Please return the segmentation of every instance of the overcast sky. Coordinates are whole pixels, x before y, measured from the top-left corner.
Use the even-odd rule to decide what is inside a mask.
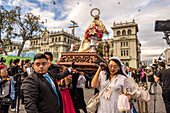
[[[141,43],[141,56],[142,60],[152,59],[152,57],[157,57],[168,47],[165,40],[163,40],[163,32],[154,32],[154,25],[156,20],[165,20],[170,19],[170,0],[0,0],[0,4],[6,7],[6,9],[10,9],[18,5],[18,6],[22,7],[22,14],[25,14],[25,12],[31,12],[36,15],[40,15],[41,21],[45,22],[46,18],[48,22],[43,25],[50,31],[57,31],[63,29],[71,34],[71,30],[67,27],[71,25],[70,19],[78,23],[79,27],[80,28],[76,28],[76,36],[82,38],[85,31],[90,23],[94,19],[90,16],[90,12],[92,8],[99,8],[101,13],[100,18],[105,25],[108,31],[109,31],[109,35],[105,35],[104,38],[113,38],[113,32],[111,28],[114,22],[119,23],[131,22],[134,18],[139,27],[138,38]],[[93,12],[96,13],[98,12]]]

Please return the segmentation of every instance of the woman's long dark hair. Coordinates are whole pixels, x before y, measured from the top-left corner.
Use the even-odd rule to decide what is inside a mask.
[[[115,59],[110,59],[112,60],[109,60],[108,64],[111,62],[109,61],[114,61],[120,68],[117,73],[114,74],[116,75],[120,74],[123,75],[127,77],[123,72],[121,67],[122,67],[119,61]],[[109,79],[110,81],[110,72],[108,66],[106,69],[106,80],[108,80]]]

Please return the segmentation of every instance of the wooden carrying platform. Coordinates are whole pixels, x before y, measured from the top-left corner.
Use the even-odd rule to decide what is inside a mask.
[[[94,75],[96,72],[98,68],[99,64],[99,63],[104,62],[102,63],[107,63],[106,60],[105,60],[99,55],[95,52],[68,52],[66,53],[61,53],[60,65],[63,65],[68,67],[71,66],[72,62],[75,61],[76,69],[76,70],[81,71],[82,71],[86,74]]]

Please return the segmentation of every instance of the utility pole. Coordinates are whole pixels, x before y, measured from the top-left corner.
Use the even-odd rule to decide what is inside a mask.
[[[73,40],[73,45],[74,43],[74,39],[75,31],[74,31],[76,27],[79,27],[75,21],[71,20],[70,22],[74,24],[73,25],[68,27],[68,28],[72,28]]]

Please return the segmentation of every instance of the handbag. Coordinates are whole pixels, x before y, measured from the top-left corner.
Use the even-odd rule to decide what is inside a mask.
[[[114,77],[115,79],[115,75],[111,80],[102,91],[101,93],[98,93],[89,100],[86,107],[89,112],[91,113],[95,113],[96,109],[97,110],[100,96],[101,96],[110,84],[113,79]]]
[[[4,97],[1,102],[1,105],[11,105],[13,102],[13,100],[9,97]]]

